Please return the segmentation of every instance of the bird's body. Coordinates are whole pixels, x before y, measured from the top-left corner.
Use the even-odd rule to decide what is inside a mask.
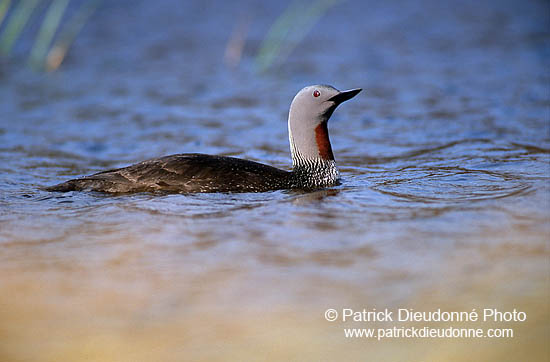
[[[159,191],[192,193],[197,192],[261,192],[270,190],[292,188],[292,173],[274,167],[251,161],[237,158],[199,154],[177,154],[141,162],[127,167],[101,172],[78,179],[70,180],[64,183],[51,187],[49,191],[78,191],[89,190],[121,193]]]
[[[284,189],[313,189],[332,186],[338,183],[339,174],[335,164],[328,135],[327,124],[328,119],[338,104],[356,95],[361,89],[341,92],[329,86],[311,86],[305,88],[298,93],[292,103],[289,115],[289,136],[293,161],[293,171],[286,171],[267,165],[239,158],[198,154],[177,154],[144,161],[127,167],[101,172],[45,188],[49,191],[96,191],[110,193],[152,192],[157,191],[190,193],[205,192],[261,192]],[[320,101],[321,92],[325,93],[324,107],[316,107]],[[308,99],[310,94],[314,102]]]

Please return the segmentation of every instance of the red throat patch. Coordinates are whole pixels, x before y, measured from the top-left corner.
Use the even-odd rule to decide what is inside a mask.
[[[334,158],[329,139],[328,131],[327,126],[327,122],[323,122],[315,128],[315,135],[316,141],[318,148],[320,157],[325,160],[334,160]]]

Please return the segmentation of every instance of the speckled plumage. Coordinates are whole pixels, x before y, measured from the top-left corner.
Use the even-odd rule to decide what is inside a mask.
[[[217,156],[201,154],[177,154],[145,161],[123,168],[105,171],[81,178],[72,180],[49,188],[50,191],[81,191],[88,190],[117,193],[158,191],[177,192],[259,192],[277,189],[291,188],[292,180],[292,173],[259,163],[238,158]]]
[[[126,167],[102,172],[69,181],[46,188],[46,190],[63,192],[74,191],[96,191],[110,193],[153,192],[158,191],[192,193],[221,192],[262,192],[283,189],[314,189],[332,186],[338,183],[339,174],[332,153],[326,123],[337,105],[359,93],[360,89],[341,92],[330,86],[317,85],[303,88],[293,100],[289,114],[289,135],[293,164],[293,171],[287,171],[252,161],[229,157],[200,154],[177,154],[149,160]],[[301,138],[296,141],[295,133]]]

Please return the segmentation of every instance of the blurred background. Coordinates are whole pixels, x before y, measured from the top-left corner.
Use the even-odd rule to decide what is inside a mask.
[[[396,361],[403,360],[548,360],[549,350],[550,130],[550,3],[546,1],[276,1],[192,1],[0,0],[0,361],[358,360]],[[40,188],[79,176],[173,153],[196,152],[242,157],[287,169],[291,166],[286,121],[291,100],[302,87],[312,84],[330,84],[340,89],[361,87],[365,91],[336,110],[329,125],[334,153],[342,174],[342,186],[311,193],[280,191],[258,194],[149,195],[52,194]],[[343,307],[462,311],[486,308],[526,311],[528,321],[495,324],[425,324],[431,326],[514,328],[514,339],[394,339],[383,341],[344,338],[343,328],[370,326],[324,321],[324,310]],[[381,323],[375,327],[412,326]]]

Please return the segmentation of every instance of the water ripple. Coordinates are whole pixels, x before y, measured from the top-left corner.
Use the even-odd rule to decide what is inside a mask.
[[[427,203],[442,202],[474,201],[503,198],[518,195],[525,195],[530,191],[531,187],[528,183],[524,182],[521,177],[513,174],[496,172],[484,170],[469,169],[461,167],[415,167],[411,166],[400,170],[391,177],[371,187],[378,192],[396,197],[406,201],[423,202]]]

